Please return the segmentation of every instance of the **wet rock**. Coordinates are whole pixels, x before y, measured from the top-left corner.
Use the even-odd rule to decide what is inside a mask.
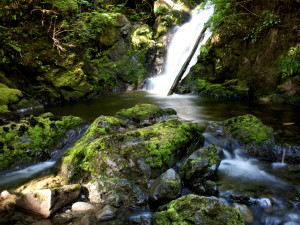
[[[81,213],[85,214],[86,213],[91,213],[95,212],[96,208],[95,206],[89,203],[85,202],[77,202],[73,204],[71,209],[73,213],[74,212],[77,213]]]
[[[103,209],[99,210],[96,214],[96,217],[98,221],[107,220],[113,219],[115,216],[116,218],[117,210],[115,207],[108,205],[106,205]]]
[[[238,140],[241,145],[241,148],[246,150],[247,154],[253,157],[265,160],[276,161],[276,153],[274,152],[275,142],[272,128],[265,125],[257,118],[249,113],[248,115],[240,116],[229,119],[223,122],[227,130],[232,136]]]
[[[154,105],[139,105],[130,109],[120,111],[116,117],[106,117],[102,116],[96,119],[85,134],[73,147],[68,149],[65,153],[61,169],[63,174],[65,174],[74,182],[88,182],[94,178],[98,179],[104,176],[109,179],[117,177],[119,181],[124,179],[139,187],[143,190],[147,190],[149,180],[157,177],[163,172],[174,165],[192,143],[201,143],[202,138],[200,128],[197,124],[185,123],[168,115],[175,112],[169,109],[165,112]],[[128,121],[136,121],[131,126]],[[135,126],[143,126],[140,129]]]
[[[214,181],[208,180],[207,181],[201,182],[194,182],[193,185],[193,190],[199,194],[209,195],[213,195],[217,196],[219,192],[217,186],[217,185]]]
[[[52,154],[57,150],[63,148],[68,143],[74,142],[74,136],[77,138],[82,135],[80,128],[86,124],[80,117],[66,116],[59,119],[53,120],[49,118],[31,116],[27,119],[15,124],[9,128],[0,126],[0,134],[1,144],[4,149],[6,148],[11,149],[0,156],[0,173],[5,172],[10,172],[24,168],[42,161],[46,161],[52,158]],[[70,135],[72,131],[75,135]]]
[[[12,195],[6,190],[4,191],[2,191],[0,195],[0,200],[4,200],[10,197],[12,197]]]
[[[284,162],[298,164],[300,164],[300,147],[298,146],[289,146],[285,148],[284,148],[282,152],[282,155]]]
[[[179,196],[181,189],[181,182],[180,178],[174,169],[169,169],[164,173],[157,178],[151,186],[150,191],[150,199],[153,201],[158,201],[160,202],[168,200],[172,200]]]
[[[36,222],[32,223],[32,225],[53,225],[53,224],[50,219],[43,219],[45,220],[40,220]]]
[[[245,222],[250,224],[253,223],[254,219],[252,212],[247,206],[242,204],[235,203],[231,206],[234,208],[239,210],[242,216],[245,221]]]
[[[97,223],[95,216],[87,214],[87,215],[84,216],[80,221],[80,225],[96,225]]]
[[[164,206],[160,208],[158,212],[154,213],[153,218],[153,224],[187,224],[191,223],[196,224],[225,224],[223,225],[232,224],[244,224],[244,221],[241,215],[238,211],[233,209],[229,206],[214,197],[205,197],[191,194],[177,199]]]
[[[205,182],[208,180],[214,179],[221,161],[220,155],[222,150],[213,145],[209,145],[211,146],[206,146],[201,148],[193,153],[184,160],[179,168],[179,174],[182,178],[192,189],[201,193],[208,191],[207,195],[208,194],[215,193],[215,188],[216,189],[214,184],[210,182]]]
[[[116,23],[115,25],[120,28],[120,30],[123,35],[127,35],[131,27],[131,23],[129,21],[126,16],[121,14],[122,15],[118,15],[118,17],[116,19]]]
[[[245,204],[247,205],[252,204],[250,197],[242,194],[235,193],[231,193],[227,195],[226,198],[230,201],[236,203]]]
[[[173,109],[164,109],[166,110],[161,109],[154,105],[148,104],[139,104],[132,108],[128,109],[124,109],[116,113],[116,117],[121,119],[127,122],[143,125],[143,124],[148,125],[150,125],[166,119],[167,116],[171,115],[175,115],[177,114],[175,110]]]
[[[54,224],[64,224],[72,220],[75,217],[71,214],[67,213],[61,213],[63,214],[58,214],[53,217],[52,222]]]
[[[16,201],[17,206],[22,208],[25,210],[44,218],[48,218],[54,213],[61,208],[74,200],[79,196],[81,188],[79,184],[69,185],[65,186],[60,189],[56,190],[47,189],[35,191],[33,192],[29,192],[18,198]]]
[[[110,205],[115,207],[126,206],[136,206],[144,205],[147,201],[147,197],[140,188],[132,183],[125,179],[103,179],[99,181],[95,181],[92,183],[88,183],[86,186],[89,192],[89,198],[92,203],[98,203]]]

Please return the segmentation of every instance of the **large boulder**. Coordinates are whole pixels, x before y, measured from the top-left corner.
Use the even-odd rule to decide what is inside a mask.
[[[153,201],[160,202],[168,200],[172,200],[176,198],[180,194],[181,190],[181,180],[175,170],[171,168],[157,178],[151,186],[150,191],[150,199]]]
[[[231,134],[233,138],[237,139],[241,145],[241,148],[246,150],[247,154],[254,157],[261,159],[276,161],[276,153],[274,152],[275,144],[275,139],[273,133],[273,129],[265,125],[256,117],[250,114],[247,115],[240,116],[229,119],[224,121],[224,125],[227,132]]]
[[[143,189],[147,189],[149,178],[155,178],[167,169],[173,166],[177,162],[178,158],[186,153],[186,148],[194,141],[201,139],[200,128],[195,124],[190,124],[182,122],[173,116],[168,116],[170,111],[174,112],[174,110],[161,110],[152,105],[141,105],[130,109],[120,111],[117,115],[120,119],[113,117],[101,116],[95,120],[82,138],[75,143],[74,147],[68,149],[65,153],[62,165],[62,172],[66,174],[70,178],[76,181],[88,182],[91,178],[123,178],[138,185]],[[146,122],[148,126],[139,128],[135,126],[145,126]],[[156,121],[161,121],[152,125]],[[128,124],[132,124],[128,128]]]
[[[213,145],[205,146],[199,149],[190,155],[184,160],[180,166],[179,170],[179,174],[186,183],[186,184],[199,193],[208,194],[217,194],[216,188],[216,184],[209,180],[214,180],[219,166],[221,161],[220,156],[222,152],[221,149]]]
[[[164,206],[160,208],[158,212],[154,213],[153,218],[153,224],[208,224],[206,225],[223,224],[225,225],[230,224],[244,224],[244,220],[238,210],[232,208],[214,197],[206,197],[190,194],[177,199]]]
[[[24,209],[24,210],[36,215],[40,216],[44,218],[47,218],[54,214],[55,212],[71,202],[76,199],[79,195],[82,187],[78,184],[73,185],[69,185],[65,186],[59,189],[45,189],[27,193],[18,198],[16,201],[17,206]]]
[[[143,192],[140,188],[133,183],[125,179],[112,178],[110,179],[103,179],[95,181],[89,182],[86,186],[89,192],[89,196],[90,202],[98,204],[107,204],[116,207],[124,206],[131,207],[135,206],[137,207],[145,204],[148,198]]]

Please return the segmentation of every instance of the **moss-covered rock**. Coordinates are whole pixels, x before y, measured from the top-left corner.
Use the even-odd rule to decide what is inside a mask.
[[[160,202],[169,201],[174,199],[179,196],[179,195],[181,191],[181,180],[175,170],[171,168],[164,173],[162,174],[155,180],[151,186],[150,191],[150,199],[155,202]]]
[[[7,170],[15,170],[14,166],[21,168],[38,162],[47,160],[51,158],[51,151],[55,150],[54,147],[63,148],[64,143],[59,144],[59,140],[70,130],[84,124],[83,120],[77,117],[67,116],[59,120],[51,120],[51,116],[43,117],[35,117],[31,116],[31,117],[18,123],[11,123],[0,126],[0,147],[1,151],[0,158],[0,171]]]
[[[160,120],[164,120],[168,116],[177,114],[175,110],[170,108],[166,109],[161,109],[154,105],[148,104],[140,104],[128,109],[124,109],[116,113],[116,117],[123,120],[127,122],[132,122],[136,124],[143,125],[147,125],[155,123],[159,121]]]
[[[273,129],[265,125],[257,118],[250,114],[248,115],[240,116],[229,119],[224,122],[226,129],[231,133],[233,137],[237,139],[242,146],[242,148],[247,150],[247,152],[251,155],[259,158],[272,160],[276,156],[274,156],[273,152],[275,145],[275,141],[273,133]]]
[[[209,145],[211,146],[206,146],[201,148],[193,153],[184,160],[183,161],[179,169],[179,174],[184,181],[189,186],[198,193],[205,194],[216,194],[217,192],[214,187],[215,185],[210,182],[206,182],[209,180],[214,180],[219,166],[221,161],[221,157],[220,156],[222,152],[221,149],[213,145]]]
[[[19,98],[23,96],[23,95],[21,91],[17,89],[13,89],[8,87],[4,84],[0,83],[0,113],[4,113],[9,112],[9,105],[10,105],[19,101]]]
[[[194,7],[190,4],[188,5],[184,2],[179,0],[169,1],[161,0],[157,0],[154,4],[154,12],[156,19],[154,27],[155,33],[155,38],[157,38],[165,34],[171,27],[182,24],[188,17],[189,13],[191,9],[190,7]]]
[[[203,79],[199,79],[193,80],[193,78],[191,78],[196,71],[197,66],[195,66],[190,73],[189,76],[184,79],[177,88],[176,91],[178,93],[193,93],[204,94],[210,96],[216,97],[216,98],[220,97],[231,98],[241,98],[245,99],[249,98],[249,87],[248,87],[246,82],[242,82],[237,79],[229,80],[224,81],[224,83],[212,83],[207,80]]]
[[[179,156],[185,154],[185,148],[194,140],[201,137],[200,132],[200,128],[195,124],[189,124],[181,122],[177,119],[165,117],[165,121],[161,121],[153,125],[137,129],[133,127],[127,128],[124,120],[113,117],[101,116],[95,120],[82,138],[71,148],[67,150],[64,157],[62,170],[71,178],[78,180],[88,181],[92,178],[107,177],[120,177],[141,185],[143,187],[147,187],[147,183],[150,177],[156,177],[158,172],[160,173],[174,164]],[[152,118],[148,116],[153,115],[151,109],[155,112],[163,112],[155,106],[145,105],[149,108],[147,114],[144,107],[143,114],[134,113],[138,118],[143,119]],[[132,112],[137,109],[146,106],[140,105],[131,109],[120,111],[117,116],[126,115],[122,118],[127,118],[127,112]]]
[[[208,224],[206,225],[223,224],[225,225],[230,224],[235,224],[237,225],[244,224],[244,221],[238,210],[234,209],[222,202],[216,198],[212,197],[206,197],[195,195],[187,195],[172,201],[172,202],[165,206],[161,207],[161,209],[153,215],[153,224],[157,225],[172,224]]]

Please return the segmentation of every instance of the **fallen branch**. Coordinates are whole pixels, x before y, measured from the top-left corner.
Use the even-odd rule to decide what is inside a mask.
[[[187,59],[183,65],[181,69],[175,79],[174,82],[167,95],[169,96],[173,94],[177,86],[186,70],[195,52],[198,47],[199,44],[203,38],[205,32],[207,28],[205,25],[197,39],[191,52]]]

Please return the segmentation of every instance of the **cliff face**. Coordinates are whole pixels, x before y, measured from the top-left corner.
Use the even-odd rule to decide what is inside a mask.
[[[184,92],[194,91],[195,92],[202,92],[213,95],[220,95],[224,94],[228,96],[251,97],[255,98],[265,96],[270,99],[276,101],[285,101],[291,103],[299,103],[300,99],[299,87],[300,81],[299,75],[300,67],[299,24],[300,20],[299,15],[299,7],[300,3],[298,0],[284,1],[273,0],[269,1],[254,0],[250,1],[241,1],[235,0],[225,4],[215,0],[216,8],[215,14],[211,21],[213,23],[213,36],[201,49],[201,53],[198,57],[198,62],[192,69],[188,77],[183,81],[179,91]]]
[[[135,89],[142,85],[144,80],[150,72],[161,70],[168,39],[166,35],[172,26],[183,23],[188,17],[189,10],[197,5],[196,1],[183,1],[175,0],[166,2],[162,0],[154,1],[103,1],[100,5],[99,1],[54,0],[40,1],[23,0],[19,1],[7,0],[0,2],[0,88],[5,88],[5,92],[0,93],[0,112],[7,112],[16,108],[25,108],[35,104],[52,102],[69,101],[88,98],[105,92],[117,90]]]

